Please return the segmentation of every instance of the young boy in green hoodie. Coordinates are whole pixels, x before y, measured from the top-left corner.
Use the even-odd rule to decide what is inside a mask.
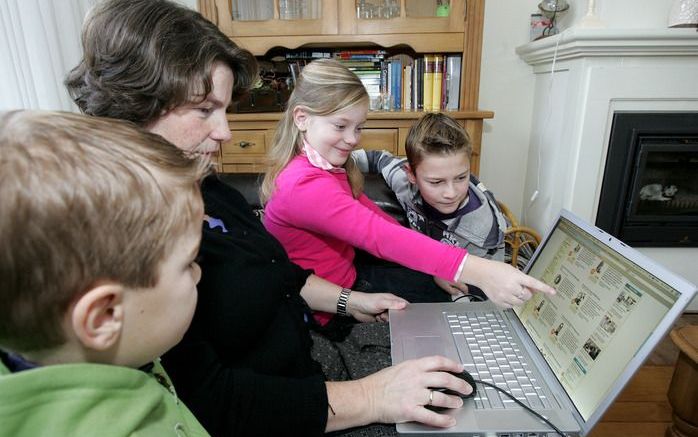
[[[0,436],[41,436],[208,435],[178,398],[158,358],[181,339],[194,314],[200,270],[195,260],[201,236],[203,209],[198,182],[207,172],[208,162],[190,158],[159,136],[145,132],[131,123],[65,113],[16,111],[0,113],[0,198],[4,209],[0,217],[0,407]]]

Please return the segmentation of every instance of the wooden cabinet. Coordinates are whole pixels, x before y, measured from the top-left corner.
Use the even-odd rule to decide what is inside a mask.
[[[262,0],[257,2],[269,4],[269,12],[259,17],[264,19],[236,18],[235,7],[240,0],[199,0],[199,10],[237,43],[259,56],[263,55],[271,48],[279,46],[293,49],[309,44],[335,45],[340,44],[362,44],[371,43],[386,47],[404,44],[419,52],[437,51],[442,52],[462,52],[465,44],[464,35],[470,19],[466,7],[485,0],[451,0],[448,17],[422,14],[410,15],[410,4],[421,5],[437,4],[436,0],[392,0],[397,4],[398,14],[390,18],[359,18],[359,10],[362,0],[294,0],[298,2],[312,2],[316,10],[308,19],[283,19],[280,12],[283,0]],[[478,10],[474,7],[470,15],[477,19]]]
[[[312,12],[309,19],[289,19],[284,8],[293,0],[198,0],[199,10],[237,44],[249,50],[257,56],[265,56],[271,49],[280,47],[290,49],[317,47],[327,48],[380,47],[387,49],[407,47],[417,53],[453,53],[462,55],[462,63],[459,111],[448,112],[466,128],[473,143],[472,172],[478,174],[483,119],[492,118],[494,114],[489,111],[480,111],[478,107],[484,0],[451,0],[447,14],[434,13],[437,0],[294,0],[295,4],[312,1]],[[262,171],[264,157],[269,147],[280,113],[229,114],[233,139],[222,147],[220,162],[224,171]],[[421,112],[397,111],[393,112],[370,112],[362,138],[362,147],[386,149],[398,154],[404,154],[404,142],[409,127],[421,116]],[[237,8],[243,3],[248,6],[265,7],[264,20],[241,19]],[[369,7],[383,8],[385,4],[391,4],[390,18],[367,18],[362,8]]]
[[[359,147],[371,150],[386,150],[397,155],[399,145],[400,129],[391,126],[386,128],[364,128],[362,132],[361,139]]]
[[[264,170],[265,154],[270,148],[277,122],[281,117],[282,113],[265,113],[261,114],[228,114],[232,135],[232,139],[221,146],[220,166],[224,172],[260,172]],[[359,147],[374,150],[387,150],[396,155],[405,155],[404,145],[410,126],[423,114],[423,112],[370,112],[362,134]],[[476,176],[479,172],[479,168],[481,148],[482,120],[494,116],[490,111],[458,111],[448,113],[464,127],[471,139],[473,150],[471,161],[471,170]]]

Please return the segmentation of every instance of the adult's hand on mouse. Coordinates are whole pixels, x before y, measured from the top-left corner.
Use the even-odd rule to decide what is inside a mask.
[[[414,421],[437,427],[451,427],[456,423],[453,417],[425,408],[429,406],[445,408],[459,408],[464,404],[460,396],[448,395],[432,388],[436,387],[445,388],[467,395],[473,390],[464,380],[453,375],[463,371],[463,366],[459,363],[441,356],[432,356],[408,361],[385,369],[361,379],[369,403],[372,407],[372,419],[377,422],[390,423],[399,423]]]
[[[464,282],[472,284],[480,288],[492,302],[501,307],[508,308],[521,305],[531,298],[534,292],[542,292],[551,295],[555,295],[555,289],[548,285],[516,269],[512,266],[502,262],[489,260],[468,254],[460,279]]]
[[[347,312],[357,320],[361,322],[388,321],[388,310],[393,309],[404,309],[409,302],[404,299],[389,293],[366,293],[354,291],[350,295],[347,304]]]

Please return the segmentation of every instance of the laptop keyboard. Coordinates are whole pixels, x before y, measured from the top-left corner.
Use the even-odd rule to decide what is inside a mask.
[[[461,357],[473,357],[471,363],[464,363],[465,369],[475,378],[495,385],[505,390],[529,407],[535,409],[544,409],[551,408],[551,403],[528,364],[520,359],[523,355],[501,314],[497,312],[470,313],[466,314],[445,313],[459,353]],[[477,409],[494,409],[521,408],[511,399],[494,389],[480,384],[474,400]]]

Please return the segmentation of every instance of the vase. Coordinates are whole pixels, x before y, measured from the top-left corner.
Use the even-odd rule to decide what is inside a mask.
[[[698,0],[674,0],[674,1],[670,10],[668,22],[669,27],[675,28],[692,27],[698,27]]]

